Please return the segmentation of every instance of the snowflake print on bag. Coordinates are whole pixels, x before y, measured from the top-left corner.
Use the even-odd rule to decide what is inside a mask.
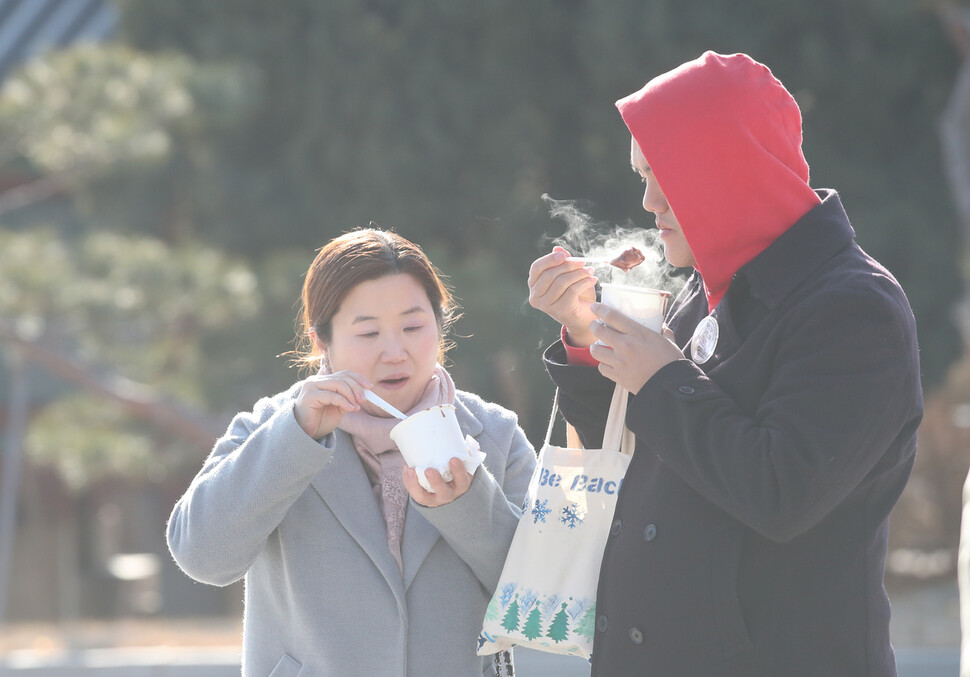
[[[540,521],[546,524],[546,517],[551,513],[551,509],[548,507],[549,499],[540,499],[542,500],[537,500],[531,512],[534,524],[536,524]]]
[[[561,511],[560,521],[569,528],[572,529],[582,524],[585,519],[585,512],[578,504],[575,503],[565,506]]]

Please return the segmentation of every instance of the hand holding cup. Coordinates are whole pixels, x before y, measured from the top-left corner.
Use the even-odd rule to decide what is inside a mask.
[[[591,347],[591,356],[598,360],[600,373],[617,383],[632,393],[637,393],[650,378],[665,365],[684,357],[672,340],[672,333],[662,326],[662,310],[658,320],[653,320],[649,324],[657,326],[657,330],[615,308],[602,303],[593,303],[590,310],[599,318],[591,324],[591,331],[597,340]]]
[[[449,502],[466,491],[471,482],[471,475],[484,458],[476,440],[463,434],[457,420],[455,405],[445,404],[435,406],[411,415],[394,427],[389,435],[397,445],[409,468],[404,473],[405,486],[414,499],[423,505],[439,505]],[[434,497],[440,489],[443,496]],[[412,479],[415,485],[408,485]]]
[[[450,503],[468,491],[472,483],[473,475],[467,471],[461,459],[456,457],[449,460],[449,469],[452,480],[447,482],[439,471],[434,468],[424,469],[421,478],[431,487],[431,491],[424,488],[423,484],[419,479],[419,469],[408,467],[403,468],[403,482],[409,494],[418,504],[428,507],[437,507]]]

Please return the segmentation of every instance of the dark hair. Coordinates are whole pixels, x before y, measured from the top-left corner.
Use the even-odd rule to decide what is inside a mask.
[[[400,273],[408,274],[416,280],[425,291],[431,303],[439,332],[439,362],[443,362],[446,353],[454,344],[446,338],[451,326],[458,316],[459,308],[447,284],[419,246],[391,231],[382,230],[372,222],[371,227],[356,229],[333,239],[318,251],[306,274],[302,292],[300,313],[297,318],[296,349],[293,353],[295,362],[304,367],[314,366],[320,358],[311,338],[311,330],[326,344],[332,339],[332,318],[339,310],[341,303],[355,286],[362,282]]]

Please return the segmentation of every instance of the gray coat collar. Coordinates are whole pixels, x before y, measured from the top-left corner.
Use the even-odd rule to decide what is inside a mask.
[[[402,610],[406,606],[405,593],[441,534],[410,504],[406,515],[402,544],[403,578],[387,546],[386,529],[381,509],[374,496],[372,487],[349,435],[338,429],[331,440],[333,447],[332,461],[312,480],[311,485],[344,528],[370,557],[394,593]],[[464,404],[459,391],[455,400],[456,416],[463,432],[476,438],[483,432],[483,425]]]

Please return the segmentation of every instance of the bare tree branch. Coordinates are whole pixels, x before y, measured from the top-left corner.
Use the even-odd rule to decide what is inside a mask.
[[[149,422],[164,431],[175,434],[200,447],[209,448],[223,431],[223,425],[212,419],[202,420],[185,412],[181,408],[166,401],[151,387],[118,376],[106,377],[97,375],[90,369],[56,351],[26,337],[6,323],[0,323],[0,340],[15,343],[20,349],[25,359],[39,365],[51,374],[67,382],[75,384],[97,396],[118,402],[130,415]]]
[[[60,192],[67,187],[68,179],[67,173],[52,174],[8,190],[0,194],[0,217],[46,200]]]

